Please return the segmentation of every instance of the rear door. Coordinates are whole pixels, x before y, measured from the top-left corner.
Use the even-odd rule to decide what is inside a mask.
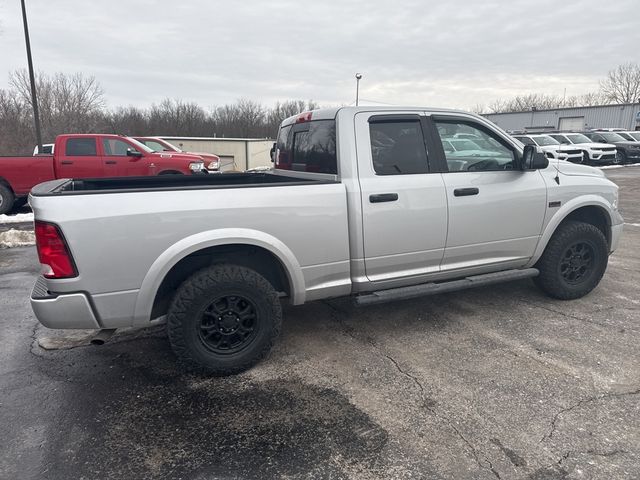
[[[81,136],[77,137],[70,136],[65,139],[61,151],[55,150],[54,157],[57,163],[56,168],[58,178],[84,178],[101,177],[104,175],[104,171],[102,159],[98,152],[96,138],[94,137]]]
[[[434,161],[442,171],[449,211],[447,240],[442,263],[442,271],[493,265],[516,267],[523,265],[533,254],[541,233],[546,207],[546,187],[540,171],[522,171],[518,169],[519,152],[509,141],[485,125],[470,118],[450,116],[435,116],[430,123],[436,142],[432,149]],[[463,149],[452,152],[443,148],[443,143],[460,133],[465,133],[466,144]]]
[[[413,113],[398,112],[386,114],[362,112],[356,114],[355,119],[359,179],[361,194],[365,269],[367,278],[371,281],[383,281],[433,273],[439,271],[445,245],[447,226],[447,208],[445,187],[440,173],[429,173],[429,152],[427,152],[423,127],[424,116]]]

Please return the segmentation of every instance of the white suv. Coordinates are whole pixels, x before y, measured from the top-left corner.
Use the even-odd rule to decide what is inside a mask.
[[[594,143],[591,139],[580,133],[567,132],[565,133],[548,134],[562,145],[575,145],[581,149],[583,153],[583,163],[608,164],[616,162],[616,145],[610,144]]]
[[[564,160],[575,163],[583,163],[583,155],[582,150],[575,147],[564,147],[556,140],[548,135],[538,134],[532,134],[530,135],[514,135],[513,137],[526,145],[531,145],[538,146],[544,151],[548,158],[560,160]]]

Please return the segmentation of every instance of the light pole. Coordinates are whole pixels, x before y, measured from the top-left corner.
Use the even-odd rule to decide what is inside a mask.
[[[36,93],[36,88],[33,68],[29,36],[26,12],[25,4],[25,0],[21,0],[22,12],[25,37],[29,73],[31,88],[32,103],[33,109],[37,143],[38,147],[38,152],[42,154],[42,142],[39,118],[39,114]]]
[[[357,72],[355,76],[356,80],[356,98],[355,105],[358,106],[359,102],[359,83],[362,77],[362,74],[358,73]]]

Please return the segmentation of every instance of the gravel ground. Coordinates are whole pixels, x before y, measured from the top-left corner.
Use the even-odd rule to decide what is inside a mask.
[[[286,308],[283,336],[269,358],[250,371],[232,378],[218,379],[183,373],[176,365],[162,328],[120,334],[102,347],[86,346],[85,332],[57,334],[38,325],[28,305],[28,294],[38,269],[34,247],[0,250],[0,340],[0,478],[42,479],[93,478],[117,479],[128,478],[205,479],[213,478],[496,479],[640,479],[640,296],[637,291],[640,280],[640,167],[606,170],[608,176],[621,186],[621,210],[628,225],[601,285],[585,298],[568,302],[548,300],[526,281],[356,310],[347,299]]]

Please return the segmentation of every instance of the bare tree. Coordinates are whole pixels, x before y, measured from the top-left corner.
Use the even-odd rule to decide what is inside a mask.
[[[14,90],[4,90],[0,89],[0,155],[23,154],[30,154],[36,142],[33,127],[30,103],[26,103]]]
[[[51,142],[57,134],[72,132],[82,133],[94,131],[99,125],[104,107],[103,90],[94,77],[86,77],[79,73],[69,75],[58,73],[50,76],[40,73],[36,77],[37,95],[42,127],[43,140]],[[18,70],[9,75],[9,82],[24,102],[31,106],[31,97],[29,76],[27,70]]]
[[[210,124],[208,116],[204,109],[198,105],[192,102],[183,102],[179,100],[164,99],[159,105],[152,105],[147,114],[148,122],[148,128],[157,135],[201,136],[206,136],[210,135]]]
[[[618,66],[616,69],[609,71],[607,78],[600,83],[601,90],[606,97],[611,101],[617,103],[631,103],[640,102],[640,65],[633,63],[627,63]]]

